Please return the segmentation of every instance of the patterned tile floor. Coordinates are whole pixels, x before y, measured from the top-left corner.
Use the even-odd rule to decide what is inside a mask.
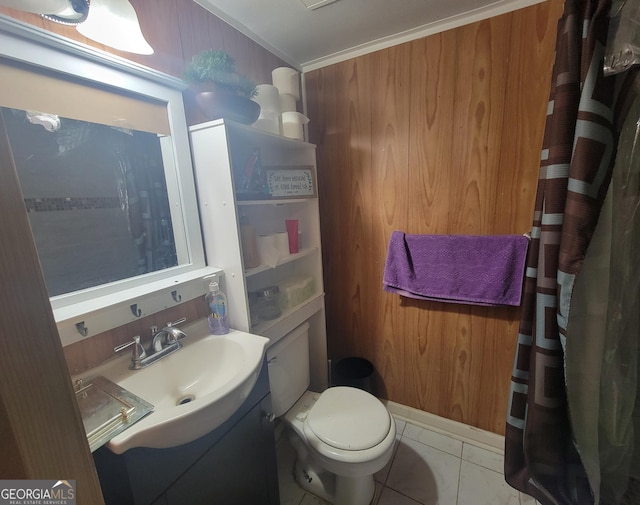
[[[387,466],[375,475],[376,490],[372,505],[537,505],[534,499],[511,488],[505,481],[503,475],[503,454],[456,439],[396,418],[397,438],[393,457]],[[325,501],[301,489],[293,480],[294,451],[284,436],[279,439],[277,448],[281,505],[328,505]]]

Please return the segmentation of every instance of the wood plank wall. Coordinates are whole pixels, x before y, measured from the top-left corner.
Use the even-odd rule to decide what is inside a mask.
[[[204,49],[223,49],[236,59],[236,69],[259,83],[271,83],[271,69],[287,64],[191,0],[130,0],[136,10],[144,36],[154,49],[154,54],[147,56],[117,51],[85,38],[73,28],[48,21],[36,15],[1,7],[0,12],[20,20],[125,58],[176,77],[181,77],[185,66],[193,55]],[[167,310],[73,344],[64,348],[66,360],[71,373],[75,374],[97,365],[114,356],[112,347],[130,340],[136,334],[148,336],[150,325],[163,326],[166,322],[185,316],[190,320],[206,316],[203,300],[192,300]],[[191,99],[191,94],[185,91],[185,105],[188,124],[196,124],[204,121]]]
[[[20,195],[20,188],[2,115],[0,116],[0,234],[6,242],[0,249],[0,277],[3,286],[0,293],[0,400],[0,479],[61,479],[76,480],[78,503],[103,505],[100,486],[87,441],[82,428],[82,419],[74,397],[71,381],[66,373],[64,356],[42,274],[25,207]]]
[[[504,433],[504,417],[519,316],[518,308],[492,308],[413,301],[382,292],[382,277],[388,240],[393,230],[424,234],[520,234],[530,230],[558,19],[564,6],[561,0],[551,0],[542,4],[346,61],[305,74],[311,142],[318,144],[319,187],[329,356],[335,360],[352,354],[372,360],[377,372],[375,393],[393,401],[497,433]]]

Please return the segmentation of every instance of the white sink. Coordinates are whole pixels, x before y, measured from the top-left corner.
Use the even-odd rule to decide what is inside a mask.
[[[188,337],[181,340],[183,348],[140,370],[128,370],[130,357],[126,355],[90,371],[92,375],[102,375],[134,394],[154,405],[154,411],[111,439],[106,445],[114,453],[120,454],[133,447],[165,448],[178,446],[192,441],[208,433],[219,426],[232,416],[251,392],[259,374],[269,339],[248,333],[233,330],[225,335],[210,335],[206,319],[182,328]]]

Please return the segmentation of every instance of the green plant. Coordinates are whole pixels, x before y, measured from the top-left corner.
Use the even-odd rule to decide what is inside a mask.
[[[256,84],[250,79],[238,73],[235,69],[235,59],[223,50],[215,50],[210,49],[193,56],[186,68],[184,74],[184,79],[187,83],[204,82],[214,82],[220,87],[228,90],[233,93],[243,97],[250,98],[256,95]]]

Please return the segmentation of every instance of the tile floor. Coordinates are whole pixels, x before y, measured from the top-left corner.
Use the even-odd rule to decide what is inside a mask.
[[[390,463],[375,475],[376,490],[372,505],[537,505],[534,499],[515,490],[505,483],[503,472],[503,454],[464,442],[396,418],[397,434],[396,446]],[[278,442],[277,449],[281,505],[328,505],[324,501],[300,488],[293,479],[293,469],[295,453],[283,435]]]

